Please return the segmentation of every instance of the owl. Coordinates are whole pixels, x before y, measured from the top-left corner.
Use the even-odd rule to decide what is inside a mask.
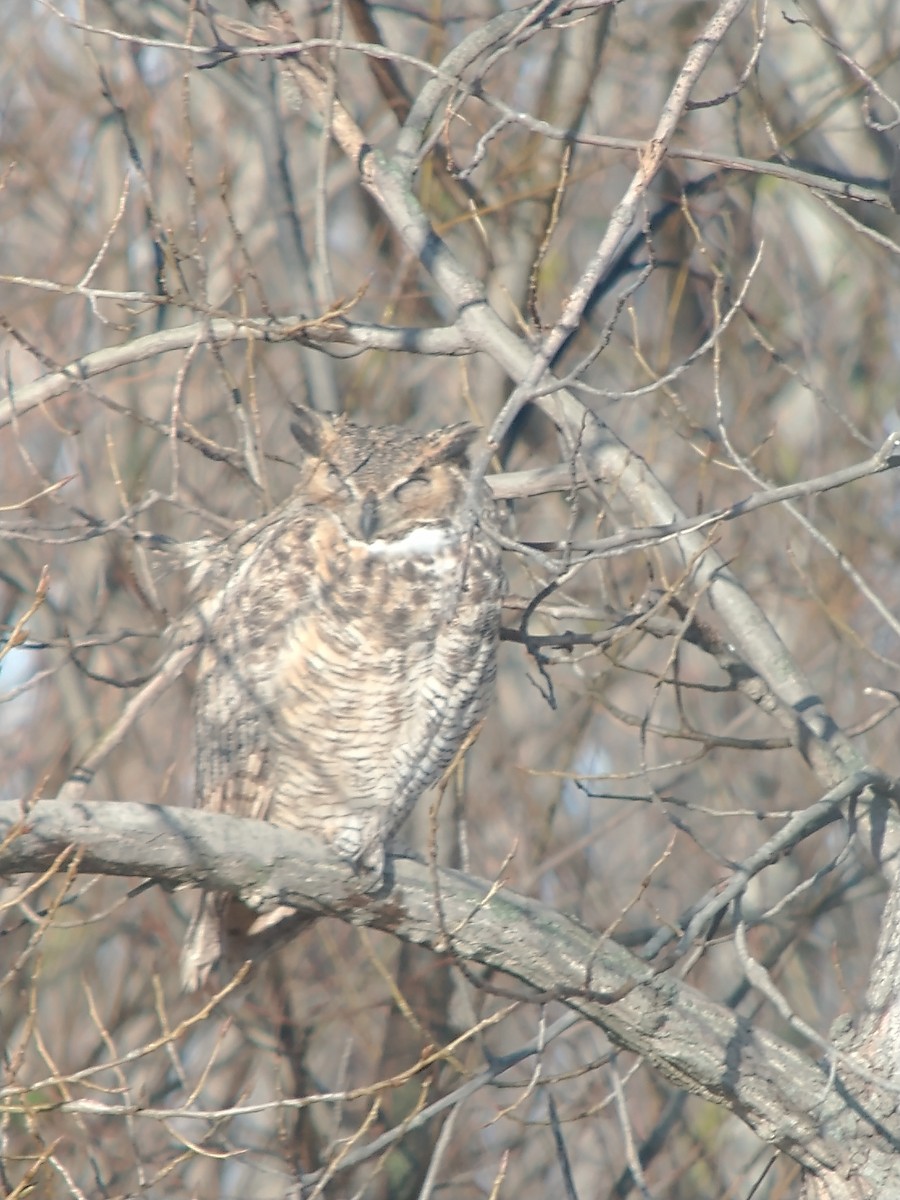
[[[439,780],[482,722],[494,682],[504,579],[495,535],[496,506],[483,484],[471,498],[467,452],[478,430],[466,422],[420,436],[398,427],[368,428],[299,409],[291,429],[302,451],[300,483],[284,504],[207,555],[197,625],[200,648],[196,689],[196,803],[205,810],[258,819],[320,836],[343,858],[380,878],[389,841],[420,795]],[[181,975],[186,990],[197,989],[223,954],[240,955],[241,941],[273,923],[273,914],[258,918],[229,897],[205,894],[187,935]]]

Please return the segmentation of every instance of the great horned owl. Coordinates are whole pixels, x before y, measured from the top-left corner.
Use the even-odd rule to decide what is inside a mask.
[[[488,531],[497,513],[486,489],[466,504],[469,481],[467,450],[478,430],[462,423],[420,436],[398,427],[367,428],[302,410],[291,428],[304,453],[301,482],[285,504],[219,549],[209,573],[214,582],[199,606],[201,647],[196,690],[196,803],[206,810],[265,820],[320,835],[344,858],[381,873],[387,844],[419,796],[440,777],[481,721],[492,693],[503,581],[499,549]],[[253,918],[243,906],[225,897],[204,894],[182,955],[182,982],[189,991],[201,986],[231,940],[246,934]]]

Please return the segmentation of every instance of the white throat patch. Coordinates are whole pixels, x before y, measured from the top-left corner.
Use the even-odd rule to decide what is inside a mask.
[[[370,556],[385,559],[405,557],[434,557],[444,553],[456,544],[456,539],[448,529],[438,526],[421,526],[412,529],[400,539],[389,541],[378,539],[370,543],[367,548]]]

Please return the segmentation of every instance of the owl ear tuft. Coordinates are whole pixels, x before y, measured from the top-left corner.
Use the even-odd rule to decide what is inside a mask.
[[[309,408],[298,407],[293,408],[294,418],[290,423],[291,433],[302,449],[308,456],[316,458],[327,458],[329,450],[339,435],[333,421]]]
[[[478,427],[468,422],[463,422],[435,431],[427,436],[427,448],[425,458],[429,465],[445,462],[458,461],[464,468],[468,466],[467,451],[479,432]]]

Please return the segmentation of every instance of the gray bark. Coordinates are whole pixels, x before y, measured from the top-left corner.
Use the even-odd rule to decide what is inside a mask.
[[[900,1142],[895,1054],[884,1052],[896,1042],[883,1023],[896,1021],[897,895],[891,896],[867,1011],[856,1028],[845,1027],[831,1051],[818,1062],[675,978],[644,963],[611,940],[559,912],[486,881],[405,859],[392,858],[383,886],[372,893],[371,882],[334,857],[314,839],[268,825],[190,810],[131,803],[60,803],[44,799],[28,809],[14,801],[0,803],[0,872],[7,875],[44,869],[78,852],[79,872],[148,877],[167,887],[194,884],[232,892],[262,910],[284,903],[393,933],[397,938],[507,973],[537,1000],[557,999],[579,1017],[598,1024],[615,1043],[642,1056],[673,1083],[738,1115],[765,1141],[805,1167],[807,1195],[835,1200],[900,1196],[897,1165]]]

